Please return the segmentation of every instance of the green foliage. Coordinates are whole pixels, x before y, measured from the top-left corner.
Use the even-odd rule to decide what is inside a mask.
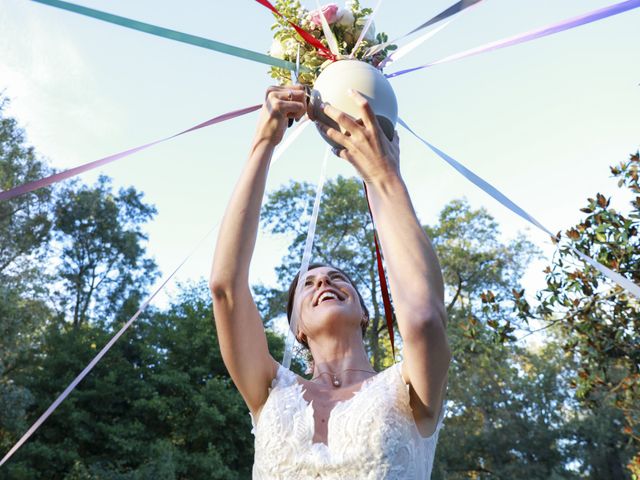
[[[27,275],[36,275],[37,271],[32,266],[41,256],[48,240],[51,226],[51,217],[49,205],[52,193],[48,187],[0,203],[0,275],[12,277],[18,274],[22,279]],[[27,145],[24,131],[17,124],[15,119],[2,115],[9,101],[0,92],[0,190],[7,190],[27,182],[36,180],[50,173],[44,162],[38,158],[33,148]]]
[[[247,408],[231,381],[222,362],[216,338],[208,289],[203,285],[186,287],[168,310],[141,317],[131,330],[103,359],[43,426],[39,432],[8,464],[6,472],[0,472],[0,478],[31,479],[83,478],[90,479],[136,479],[157,478],[176,479],[199,478],[233,479],[249,477],[253,459],[253,441]],[[30,371],[23,373],[19,380],[27,384],[37,401],[30,411],[30,423],[89,361],[113,333],[99,325],[85,324],[80,327],[50,328],[46,335],[43,351]],[[282,351],[282,341],[269,336],[271,351]]]
[[[567,453],[563,447],[565,416],[568,401],[557,346],[551,344],[537,354],[511,345],[492,345],[487,342],[479,344],[475,351],[456,356],[449,373],[448,406],[450,414],[447,418],[445,428],[440,435],[432,479],[489,479],[494,478],[569,479],[580,478],[567,468]]]
[[[540,253],[523,235],[506,243],[501,242],[497,222],[483,209],[473,210],[465,200],[453,200],[441,210],[437,225],[425,228],[432,241],[440,262],[449,299],[447,309],[450,315],[454,313],[461,318],[460,326],[469,342],[458,346],[474,351],[479,341],[502,343],[513,340],[514,323],[519,324],[519,316],[506,309],[499,307],[521,301],[522,296],[519,282],[529,262]],[[489,338],[480,340],[478,332],[482,320],[492,333]]]
[[[140,227],[154,216],[155,208],[144,203],[141,194],[132,188],[122,189],[115,196],[107,177],[101,176],[94,187],[73,185],[62,192],[55,205],[55,221],[56,237],[61,249],[61,264],[58,270],[62,285],[55,294],[63,310],[71,309],[73,326],[78,326],[86,322],[90,315],[95,319],[101,318],[107,320],[107,312],[117,312],[127,299],[134,295],[139,298],[139,293],[155,279],[155,262],[144,256],[145,250],[142,243],[147,238]]]
[[[629,160],[611,168],[613,177],[618,179],[618,186],[626,189],[625,195],[630,195],[630,209],[627,215],[610,208],[610,200],[598,193],[595,198],[589,198],[587,206],[580,210],[588,216],[574,227],[568,229],[551,266],[547,271],[547,287],[538,294],[541,302],[540,312],[563,340],[564,351],[571,353],[578,365],[577,374],[572,383],[578,397],[590,410],[599,411],[614,407],[624,418],[624,422],[614,427],[617,433],[625,432],[637,455],[640,455],[640,301],[617,285],[606,282],[598,271],[579,260],[573,251],[574,248],[640,285],[640,192],[639,177],[640,157],[637,153],[630,156]]]
[[[40,266],[47,251],[52,221],[50,209],[51,189],[41,189],[0,203],[0,449],[5,450],[11,446],[15,433],[27,428],[24,420],[26,409],[34,398],[28,389],[14,381],[14,376],[28,361],[40,342],[41,326],[50,318],[51,313],[45,302],[44,287],[47,277]],[[0,94],[0,190],[7,190],[23,183],[35,180],[50,173],[47,167],[37,156],[33,148],[27,145],[24,131],[18,125],[15,119],[3,115],[9,100]]]

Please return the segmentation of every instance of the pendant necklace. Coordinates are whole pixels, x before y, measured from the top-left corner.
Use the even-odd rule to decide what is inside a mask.
[[[341,386],[341,382],[339,378],[338,379],[338,374],[334,374],[329,372],[322,372],[318,375],[310,380],[313,381],[317,379],[321,375],[325,375],[323,374],[330,375],[332,378],[332,385],[336,388],[340,387]],[[378,373],[372,370],[355,369],[349,368],[351,369],[346,369],[341,372],[340,371],[340,375],[347,371],[360,371],[370,373]]]

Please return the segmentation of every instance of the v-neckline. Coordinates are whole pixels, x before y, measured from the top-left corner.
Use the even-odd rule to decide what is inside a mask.
[[[363,392],[371,387],[381,375],[389,369],[386,369],[366,379],[362,383],[359,389],[353,392],[352,396],[344,400],[338,400],[328,413],[326,443],[322,442],[313,442],[316,433],[315,416],[315,409],[313,405],[313,399],[308,401],[304,396],[307,390],[305,385],[299,381],[300,376],[294,373],[295,379],[296,391],[300,399],[305,404],[305,410],[311,410],[311,446],[329,449],[329,439],[331,432],[331,421],[335,410],[339,407],[345,408],[358,396]],[[303,416],[306,422],[307,416]]]

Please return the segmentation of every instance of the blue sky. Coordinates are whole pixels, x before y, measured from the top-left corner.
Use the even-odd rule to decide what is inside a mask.
[[[392,80],[402,117],[420,134],[494,184],[553,231],[569,227],[580,219],[579,209],[596,191],[621,198],[607,168],[639,148],[640,134],[640,8],[581,28],[515,47],[424,70]],[[27,130],[29,141],[58,168],[67,168],[172,134],[221,113],[260,102],[270,81],[266,66],[128,30],[24,0],[3,0],[0,15],[0,86],[13,101],[9,111]],[[149,227],[149,250],[165,274],[172,270],[206,231],[219,221],[246,156],[257,118],[255,114],[176,139],[99,170],[113,178],[116,186],[136,186],[160,211]],[[271,43],[271,14],[254,1],[94,0],[79,4],[266,53]],[[599,0],[485,0],[387,71],[414,66],[491,41],[545,25],[613,3]],[[401,129],[402,169],[421,221],[433,222],[442,206],[453,198],[466,197],[474,207],[484,206],[498,220],[507,239],[522,231],[549,256],[553,250],[544,237],[470,184]],[[324,149],[323,142],[310,127],[271,171],[267,189],[275,189],[291,179],[316,182]],[[382,5],[375,27],[395,38],[448,6],[452,1],[386,1]],[[252,271],[252,281],[273,282],[273,269],[286,249],[287,239],[259,236]],[[213,236],[177,276],[182,281],[207,277],[214,245]],[[543,262],[537,262],[527,274],[525,283],[531,290],[543,284]],[[329,176],[354,174],[351,167],[335,157],[329,164]],[[97,172],[81,176],[83,182],[93,182]]]

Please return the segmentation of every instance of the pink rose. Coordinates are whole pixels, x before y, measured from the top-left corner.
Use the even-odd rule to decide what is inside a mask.
[[[339,9],[338,5],[334,3],[330,3],[322,6],[320,11],[315,10],[310,13],[311,17],[311,22],[318,26],[322,26],[321,14],[324,14],[328,24],[333,24],[337,19],[337,14]]]

